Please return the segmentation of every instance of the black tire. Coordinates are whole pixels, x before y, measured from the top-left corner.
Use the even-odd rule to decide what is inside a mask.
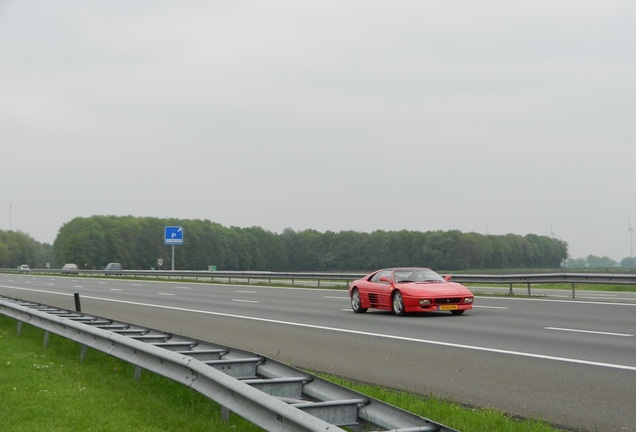
[[[404,303],[403,298],[400,292],[396,290],[393,294],[392,297],[392,309],[394,314],[398,316],[403,316],[405,313]]]
[[[365,308],[361,307],[361,301],[359,292],[356,288],[352,291],[351,298],[351,304],[352,310],[356,313],[363,313],[367,312],[367,308]]]
[[[461,315],[466,311],[464,310],[452,310],[450,311],[452,315],[457,316]]]

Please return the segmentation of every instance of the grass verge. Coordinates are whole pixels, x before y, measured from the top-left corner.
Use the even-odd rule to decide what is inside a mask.
[[[0,407],[0,429],[4,432],[24,432],[43,431],[52,432],[83,431],[115,432],[130,431],[150,432],[161,431],[260,431],[263,430],[235,415],[230,416],[230,422],[222,422],[219,406],[193,390],[156,374],[144,371],[139,382],[134,379],[134,366],[103,353],[89,349],[85,362],[80,364],[80,345],[51,333],[47,347],[43,346],[43,331],[30,325],[23,325],[21,337],[16,335],[16,320],[0,315]]]
[[[0,429],[4,432],[30,432],[34,431],[63,432],[79,430],[107,432],[136,431],[146,432],[165,431],[260,431],[263,430],[232,413],[229,423],[222,421],[219,406],[200,394],[182,385],[150,372],[144,372],[140,382],[133,379],[134,366],[100,352],[89,350],[85,363],[79,363],[80,349],[78,344],[55,335],[50,335],[48,347],[43,347],[43,331],[29,325],[22,325],[22,334],[17,336],[15,319],[0,315],[0,421]],[[486,430],[495,430],[501,432],[557,432],[562,431],[539,421],[514,419],[498,411],[487,409],[473,409],[433,398],[356,383],[333,376],[324,376],[329,380],[464,432],[480,432]]]

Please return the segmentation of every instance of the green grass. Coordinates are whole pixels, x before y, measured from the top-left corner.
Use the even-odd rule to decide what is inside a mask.
[[[603,291],[607,292],[611,291],[616,292],[636,292],[636,285],[625,285],[615,284],[611,285],[595,284],[590,284],[576,283],[575,287],[576,291]],[[531,287],[534,288],[556,289],[565,290],[572,290],[572,286],[571,283],[562,283],[560,284],[532,284]],[[523,287],[527,288],[527,284],[513,284],[513,288],[521,288]]]
[[[463,432],[481,432],[486,431],[509,432],[555,432],[564,431],[539,420],[531,419],[518,419],[494,409],[476,408],[471,408],[455,403],[442,400],[438,398],[420,395],[356,383],[333,376],[322,376],[324,378],[399,407],[416,414],[430,419]]]
[[[158,431],[258,431],[262,430],[233,414],[228,422],[222,422],[219,406],[200,394],[182,385],[150,372],[144,372],[139,382],[134,379],[134,366],[97,351],[89,350],[85,362],[80,364],[80,345],[55,335],[50,335],[48,347],[43,347],[43,331],[28,325],[22,325],[22,336],[17,336],[15,320],[0,315],[0,429],[4,432],[22,432],[45,431],[49,432],[84,431],[116,432],[129,431],[153,432]]]
[[[43,347],[43,330],[27,325],[22,325],[22,334],[17,336],[15,319],[0,315],[0,429],[4,432],[24,432],[43,431],[52,432],[91,431],[107,432],[138,431],[144,432],[165,431],[232,431],[249,432],[263,430],[232,413],[229,422],[221,421],[220,406],[191,389],[150,372],[144,372],[140,381],[134,380],[134,366],[100,352],[89,349],[85,362],[80,363],[80,348],[78,344],[55,335],[50,335],[48,346]],[[337,377],[325,376],[324,378],[464,432],[480,432],[486,430],[505,432],[558,432],[561,431],[539,421],[516,419],[494,410],[470,408],[435,398],[351,382]]]

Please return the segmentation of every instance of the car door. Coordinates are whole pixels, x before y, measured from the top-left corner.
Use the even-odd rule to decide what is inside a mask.
[[[391,270],[382,270],[374,275],[369,281],[369,290],[368,294],[371,307],[380,309],[391,310],[391,294],[392,288],[391,283],[380,279],[385,278],[392,280],[392,274]]]

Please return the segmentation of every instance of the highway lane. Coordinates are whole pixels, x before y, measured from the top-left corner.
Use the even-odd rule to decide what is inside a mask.
[[[84,311],[166,330],[253,351],[299,366],[426,394],[430,393],[463,403],[494,407],[517,415],[542,417],[552,422],[592,430],[634,430],[633,408],[636,400],[636,310],[634,304],[624,304],[495,298],[479,298],[475,309],[462,317],[446,315],[418,315],[401,318],[382,312],[370,312],[364,315],[352,314],[345,291],[332,290],[229,286],[120,280],[0,275],[0,294],[73,308],[72,292],[81,292]]]
[[[247,308],[249,316],[278,321],[284,313],[285,320],[320,326],[332,326],[335,320],[346,319],[339,328],[376,333],[386,333],[389,326],[397,331],[395,336],[407,338],[425,338],[432,342],[449,343],[520,352],[527,351],[538,355],[575,358],[583,361],[634,366],[633,352],[623,338],[634,338],[634,305],[563,301],[530,300],[494,298],[481,298],[472,314],[471,325],[467,327],[465,317],[454,317],[447,314],[430,314],[414,315],[402,318],[383,312],[370,311],[367,315],[353,315],[348,305],[348,299],[345,291],[325,291],[333,295],[325,296],[324,291],[288,288],[248,287],[241,289],[232,286],[168,283],[120,280],[83,279],[49,278],[43,283],[43,277],[24,278],[26,287],[33,289],[49,289],[58,286],[70,293],[81,290],[82,295],[110,298],[126,295],[129,301],[175,306],[174,301],[179,300],[179,307],[195,310],[207,304],[209,310],[230,314],[245,315]],[[598,350],[590,349],[595,344],[601,345]]]

